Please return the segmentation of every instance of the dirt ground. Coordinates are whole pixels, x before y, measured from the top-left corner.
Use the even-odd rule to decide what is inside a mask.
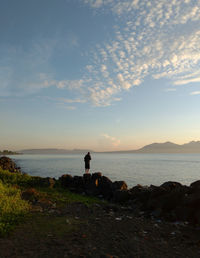
[[[127,208],[110,204],[95,204],[88,208],[87,206],[81,203],[67,204],[63,209],[54,207],[48,210],[44,211],[39,207],[35,207],[35,210],[30,217],[6,238],[0,238],[0,258],[12,257],[13,258],[24,257],[39,258],[50,257],[54,258],[69,257],[105,258],[112,257],[118,257],[155,258],[166,257],[173,258],[200,257],[200,228],[184,224],[175,224],[148,219],[141,216],[137,217]]]

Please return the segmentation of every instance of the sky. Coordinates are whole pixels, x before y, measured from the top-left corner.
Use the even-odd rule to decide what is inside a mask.
[[[19,150],[33,148],[42,148],[87,149],[96,151],[137,149],[153,142],[160,142],[171,141],[178,144],[182,144],[193,140],[200,140],[200,0],[194,0],[43,0],[0,0],[0,149]]]

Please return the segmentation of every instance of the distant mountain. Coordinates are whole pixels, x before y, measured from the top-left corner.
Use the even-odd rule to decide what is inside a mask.
[[[163,143],[154,143],[147,145],[142,148],[138,150],[135,151],[138,153],[178,153],[184,151],[184,148],[182,148],[182,145],[180,145],[170,142],[167,142]],[[200,144],[199,146],[199,153],[200,151]]]
[[[116,151],[100,152],[103,153],[200,153],[200,141],[191,141],[191,142],[184,144],[181,145],[170,142],[160,143],[153,143],[145,146],[137,150],[132,150]],[[72,150],[64,149],[28,149],[24,150],[18,151],[23,154],[84,154],[90,151],[91,153],[95,153],[94,151],[85,149],[76,149]]]
[[[94,151],[82,149],[67,150],[69,149],[56,149],[52,148],[50,149],[29,149],[21,150],[20,153],[25,154],[84,154],[88,152],[88,151],[92,152]]]
[[[181,145],[170,142],[160,143],[153,143],[145,146],[137,150],[128,150],[112,152],[109,153],[200,153],[200,141],[194,141]]]

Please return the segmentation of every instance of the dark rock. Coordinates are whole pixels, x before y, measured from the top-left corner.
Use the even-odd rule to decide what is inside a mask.
[[[192,183],[191,182],[190,189],[190,193],[200,193],[200,180],[196,181]]]
[[[103,197],[107,199],[111,199],[113,195],[112,182],[110,179],[104,176],[102,176],[102,177],[98,179],[98,188],[101,195],[103,195]]]
[[[5,156],[4,156],[0,158],[0,167],[4,170],[8,170],[10,172],[21,173],[20,169],[18,168],[13,160]]]
[[[175,192],[177,191],[173,191],[165,195],[160,197],[163,203],[162,207],[164,212],[168,212],[174,209],[178,206],[182,205],[184,197],[184,194],[180,192],[180,193]]]
[[[150,195],[150,199],[154,198],[159,197],[162,195],[166,194],[167,192],[166,188],[156,186],[152,185],[150,187],[150,193],[151,191]]]
[[[73,181],[73,177],[71,175],[67,174],[63,175],[59,178],[59,181],[62,187],[68,187],[72,186]]]
[[[102,173],[100,172],[96,172],[92,174],[91,179],[93,180],[100,179],[102,177]]]
[[[122,181],[115,181],[112,185],[112,187],[113,191],[120,190],[127,190],[127,186],[126,182]]]
[[[82,176],[74,176],[73,179],[72,186],[78,190],[78,192],[82,192],[82,191],[84,188],[84,181]]]
[[[200,189],[200,180],[198,180],[190,184],[190,187]]]
[[[190,194],[186,196],[185,195],[184,201],[184,205],[191,208],[195,210],[200,209],[200,193],[192,193],[194,194]]]
[[[31,187],[37,187],[35,186],[44,187],[48,187],[53,188],[56,182],[56,180],[52,178],[48,177],[47,178],[43,178],[38,176],[34,176],[30,178],[32,179],[28,182]]]
[[[87,173],[86,172],[83,176],[84,182],[86,183],[90,182],[91,178],[91,174]]]
[[[127,190],[116,190],[114,193],[114,201],[120,203],[124,203],[130,200],[130,196],[131,196],[130,192]]]
[[[161,187],[167,190],[168,191],[169,191],[182,187],[182,184],[178,182],[169,181],[164,183],[159,187]]]
[[[43,186],[44,186],[48,187],[53,188],[56,182],[57,181],[53,178],[47,177],[48,178],[43,178]]]
[[[98,187],[98,179],[94,180],[87,181],[84,185],[85,193],[89,195],[97,196],[101,194]]]

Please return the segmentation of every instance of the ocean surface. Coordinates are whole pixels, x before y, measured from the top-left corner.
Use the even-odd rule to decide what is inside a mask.
[[[176,181],[188,185],[193,182],[200,179],[200,154],[103,154],[98,153],[92,154],[91,169],[90,173],[98,172],[102,172],[103,175],[108,177],[112,180],[123,180],[127,183],[129,188],[138,184],[147,185],[159,185],[167,181]],[[10,156],[21,168],[22,171],[34,176],[51,177],[57,178],[64,174],[79,175],[83,175],[84,171],[84,155],[76,154],[71,155],[67,154],[65,155],[15,155]]]

